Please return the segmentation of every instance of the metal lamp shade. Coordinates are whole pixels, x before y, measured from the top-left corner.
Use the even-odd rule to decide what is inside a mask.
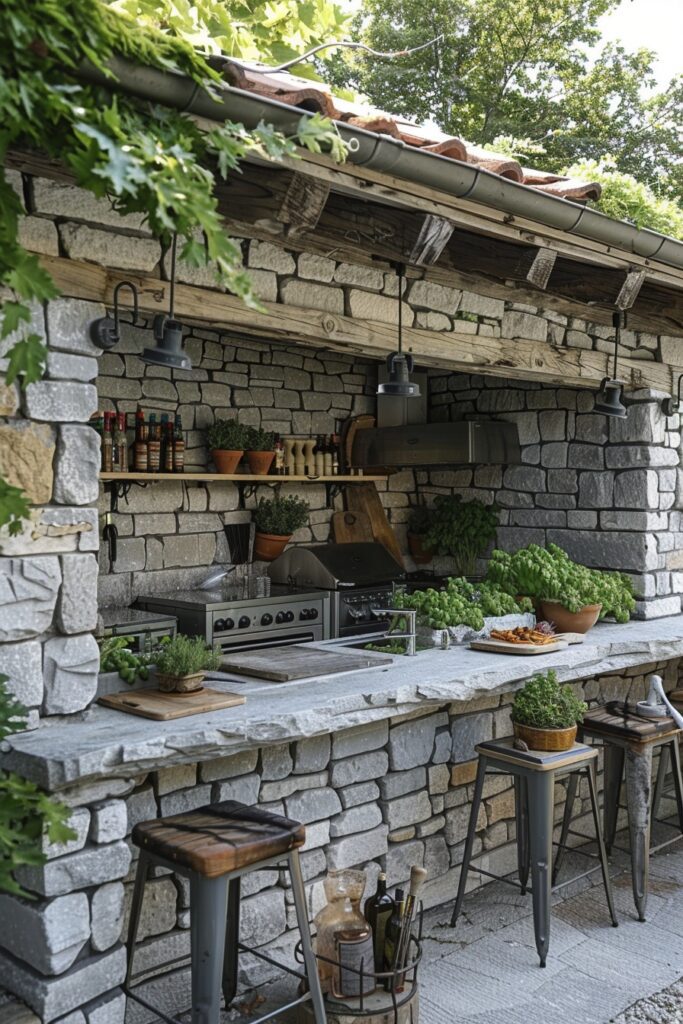
[[[154,332],[157,345],[153,348],[144,348],[141,359],[147,364],[158,365],[175,369],[189,370],[193,368],[189,357],[182,349],[182,334],[183,326],[179,320],[163,318],[162,322],[157,323],[155,318]]]
[[[394,352],[387,358],[387,368],[389,372],[389,380],[378,385],[377,394],[382,395],[408,398],[420,396],[420,389],[418,384],[410,381],[409,374],[413,367],[413,361],[412,356],[406,355],[401,352]]]
[[[594,408],[596,412],[601,413],[607,416],[619,418],[626,418],[627,411],[622,401],[623,387],[623,383],[617,380],[605,378],[602,382],[600,389],[596,396]]]

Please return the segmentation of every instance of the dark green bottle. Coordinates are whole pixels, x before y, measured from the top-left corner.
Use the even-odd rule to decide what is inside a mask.
[[[394,900],[386,890],[386,876],[383,872],[378,875],[377,888],[375,894],[368,898],[364,906],[364,915],[372,930],[375,970],[379,972],[384,971],[386,933],[387,925],[395,909]]]

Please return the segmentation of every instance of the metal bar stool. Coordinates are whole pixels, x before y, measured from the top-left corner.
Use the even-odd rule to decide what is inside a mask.
[[[671,759],[680,830],[683,835],[683,787],[679,741],[681,730],[677,729],[671,718],[644,719],[630,709],[628,703],[615,701],[589,711],[585,716],[579,734],[581,738],[592,737],[602,742],[604,749],[604,837],[608,853],[614,846],[622,781],[625,775],[634,902],[641,922],[645,921],[648,887],[650,854],[680,839],[680,834],[650,849],[651,823],[658,811],[669,759]],[[574,780],[570,778],[561,833],[559,850],[555,865],[553,880],[559,876],[568,835],[572,834],[587,839],[591,837],[571,829],[573,805],[576,787]],[[652,799],[652,775],[653,753],[658,747],[662,750],[654,799]]]
[[[278,815],[233,801],[227,801],[164,819],[156,819],[135,825],[132,841],[140,850],[133,895],[128,937],[128,964],[124,989],[129,996],[171,1024],[179,1024],[176,1018],[167,1016],[132,990],[134,953],[145,885],[152,865],[160,865],[189,878],[190,894],[192,1024],[219,1024],[221,988],[227,1007],[236,995],[239,950],[244,950],[308,982],[309,990],[295,1000],[273,1012],[254,1019],[252,1024],[268,1020],[310,999],[313,1006],[315,1024],[326,1024],[326,1014],[310,934],[298,851],[305,841],[305,829],[302,824]],[[304,973],[277,962],[266,955],[239,943],[240,878],[243,874],[279,864],[284,861],[290,873],[304,962]]]
[[[479,760],[467,837],[451,927],[455,927],[463,904],[486,772],[491,768],[498,774],[513,774],[515,783],[519,882],[514,882],[477,867],[470,869],[486,876],[515,885],[519,884],[524,895],[530,870],[535,938],[541,968],[545,966],[549,946],[550,920],[551,872],[553,854],[554,788],[557,778],[569,774],[572,779],[583,773],[587,775],[599,849],[599,857],[608,908],[613,926],[618,926],[607,865],[607,856],[601,833],[598,808],[596,776],[597,750],[582,744],[574,744],[573,748],[565,752],[523,751],[515,748],[513,738],[484,742],[476,746]]]

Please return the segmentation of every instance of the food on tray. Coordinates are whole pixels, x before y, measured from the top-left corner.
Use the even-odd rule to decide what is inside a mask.
[[[503,630],[492,630],[489,635],[489,639],[515,644],[540,645],[546,645],[556,642],[556,637],[536,628],[519,626],[513,629]]]

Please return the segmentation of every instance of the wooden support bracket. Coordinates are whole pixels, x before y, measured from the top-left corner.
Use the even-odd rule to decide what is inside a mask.
[[[277,215],[277,220],[282,221],[286,226],[285,236],[290,237],[313,230],[316,226],[327,202],[330,191],[330,184],[299,173],[293,175],[283,199]]]
[[[646,279],[646,271],[639,269],[631,269],[626,273],[621,287],[615,301],[616,308],[623,311],[631,308],[635,302]]]
[[[435,264],[440,257],[454,230],[454,224],[444,218],[434,215],[428,214],[424,218],[417,238],[408,256],[407,262],[420,266],[429,266]]]

